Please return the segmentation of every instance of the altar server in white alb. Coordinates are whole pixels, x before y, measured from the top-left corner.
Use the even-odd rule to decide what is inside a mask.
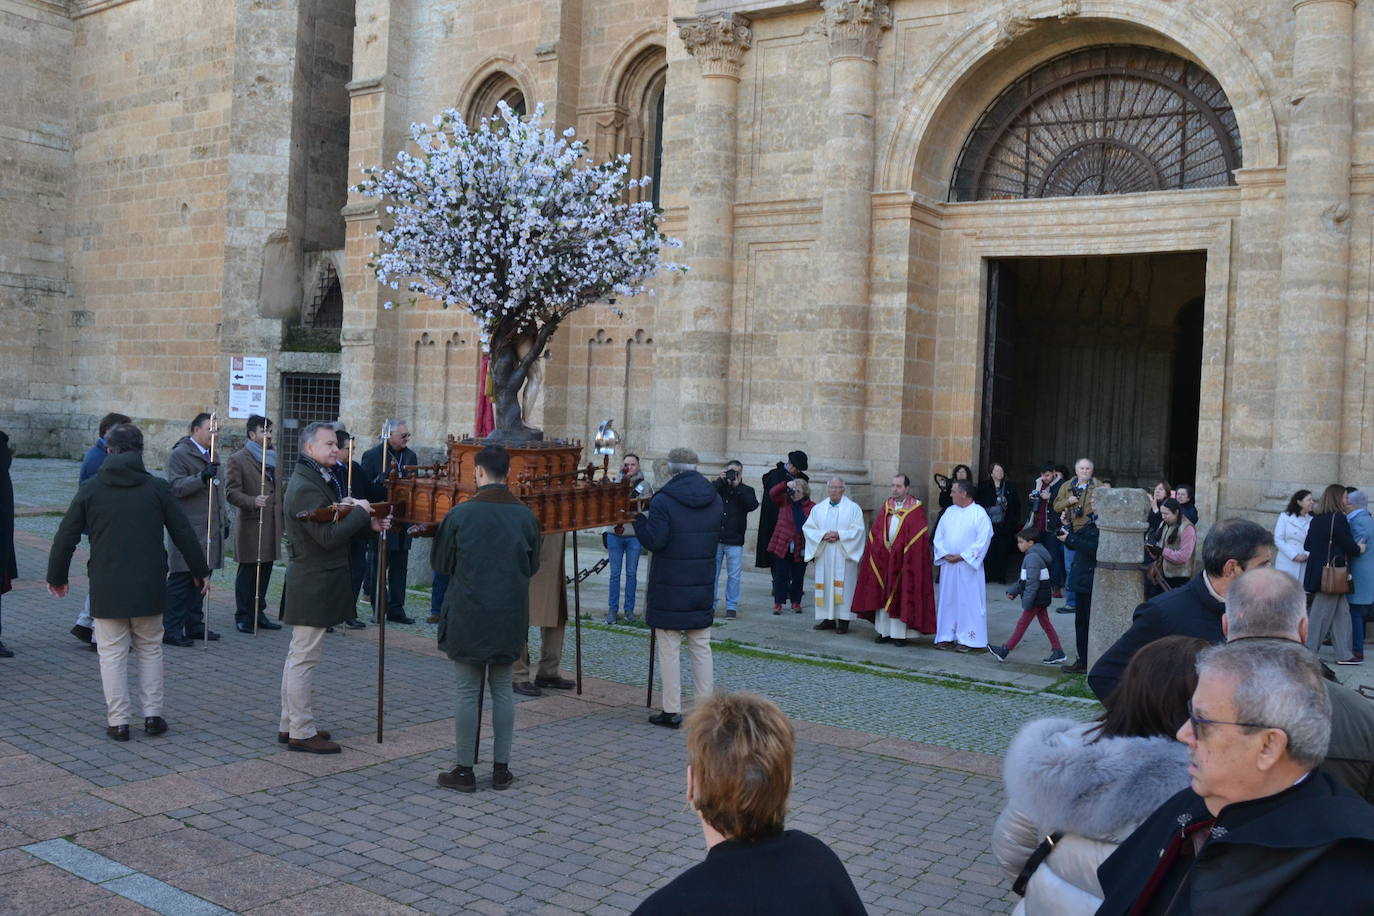
[[[985,510],[974,501],[975,488],[971,481],[955,480],[952,486],[953,505],[942,513],[936,532],[933,546],[936,566],[941,568],[937,608],[936,645],[957,643],[960,652],[986,648],[986,588],[982,568],[993,534],[992,524]]]
[[[814,561],[816,629],[847,633],[853,615],[851,609],[865,543],[865,526],[862,512],[858,505],[846,496],[844,481],[832,477],[827,486],[828,499],[815,504],[803,527],[806,544],[805,557],[807,561]]]

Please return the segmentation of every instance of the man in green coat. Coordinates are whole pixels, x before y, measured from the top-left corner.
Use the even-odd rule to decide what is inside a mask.
[[[486,446],[474,456],[476,493],[449,511],[436,534],[431,555],[432,570],[450,577],[444,600],[438,634],[439,647],[455,662],[458,684],[455,722],[457,766],[438,775],[437,785],[465,792],[475,792],[475,740],[479,729],[478,702],[484,667],[490,688],[493,730],[493,789],[507,789],[514,779],[508,768],[514,719],[511,667],[525,648],[529,624],[529,581],[539,567],[540,540],[538,523],[532,511],[517,499],[505,485],[511,459],[503,446]]]
[[[64,598],[69,592],[69,567],[84,530],[90,533],[90,556],[87,566],[92,616],[107,707],[107,736],[119,741],[129,740],[130,704],[127,676],[127,658],[131,650],[139,661],[139,683],[146,733],[154,736],[168,730],[163,711],[162,637],[167,555],[162,539],[165,528],[202,597],[208,594],[210,570],[203,547],[166,481],[148,474],[142,462],[143,435],[133,424],[121,424],[109,430],[105,438],[109,455],[97,474],[82,483],[54,537],[46,578],[50,595]]]
[[[338,453],[336,433],[332,425],[316,422],[304,427],[301,438],[302,453],[285,492],[284,517],[288,562],[285,580],[284,622],[292,626],[292,637],[285,663],[281,689],[282,707],[277,739],[294,751],[321,754],[340,753],[341,747],[315,726],[312,701],[313,670],[320,660],[325,630],[355,615],[354,598],[349,569],[349,543],[354,534],[370,526],[376,532],[390,528],[390,518],[372,519],[369,502],[344,496],[329,469],[335,465]],[[340,503],[356,507],[346,515],[323,521],[297,518],[298,514],[330,507]]]

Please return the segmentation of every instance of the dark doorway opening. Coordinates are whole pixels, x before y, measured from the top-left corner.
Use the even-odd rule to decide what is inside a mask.
[[[1162,476],[1173,484],[1194,482],[1198,432],[1206,255],[1201,251],[1096,257],[1000,259],[988,262],[987,307],[979,477],[985,476],[992,461],[1001,462],[1014,482],[1029,481],[1047,460],[1071,467],[1078,457],[1093,458],[1099,476],[1121,486],[1147,487]]]

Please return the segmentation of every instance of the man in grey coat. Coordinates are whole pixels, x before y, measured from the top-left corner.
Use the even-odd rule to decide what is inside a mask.
[[[210,414],[200,412],[190,424],[189,433],[176,444],[167,459],[164,473],[172,493],[201,542],[201,550],[205,552],[207,532],[209,537],[207,562],[211,570],[222,569],[227,520],[218,454],[210,453],[218,429]],[[220,635],[206,627],[203,609],[203,597],[195,586],[192,575],[180,554],[172,550],[169,540],[169,574],[166,581],[163,643],[187,648],[197,639],[218,640]]]

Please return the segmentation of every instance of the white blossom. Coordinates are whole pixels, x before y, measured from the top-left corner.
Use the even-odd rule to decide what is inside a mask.
[[[484,343],[558,323],[572,312],[609,296],[633,296],[645,292],[647,282],[661,270],[685,270],[684,266],[660,260],[661,249],[682,247],[680,242],[660,234],[652,202],[625,203],[625,190],[645,186],[650,179],[627,180],[629,156],[594,164],[570,128],[560,135],[542,125],[543,107],[522,120],[502,101],[497,114],[470,130],[456,109],[445,110],[429,124],[411,124],[414,152],[400,150],[389,168],[366,167],[356,192],[386,201],[387,224],[378,227],[379,250],[369,262],[379,282],[394,289],[402,285],[448,306],[464,307],[477,319]]]

